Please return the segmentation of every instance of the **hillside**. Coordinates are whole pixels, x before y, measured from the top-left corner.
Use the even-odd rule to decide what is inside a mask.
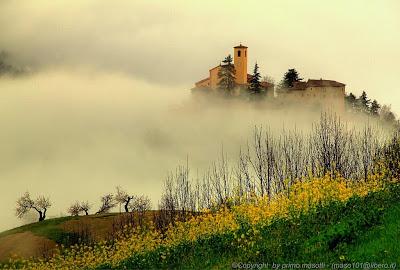
[[[220,233],[200,238],[193,242],[182,242],[172,248],[166,249],[161,248],[147,253],[134,255],[123,261],[116,267],[107,264],[100,267],[118,269],[122,268],[133,269],[141,268],[146,269],[172,268],[181,269],[222,269],[243,268],[246,263],[263,262],[270,268],[273,263],[283,265],[288,263],[305,264],[321,262],[325,263],[323,269],[331,269],[333,262],[358,268],[352,264],[358,262],[387,264],[389,269],[398,269],[393,267],[400,264],[400,247],[398,243],[400,239],[400,185],[392,185],[388,189],[371,193],[364,197],[353,196],[346,202],[333,201],[326,205],[319,205],[313,211],[290,218],[274,218],[269,225],[255,226],[242,219],[237,231]],[[373,266],[366,264],[359,268],[369,268]]]
[[[84,216],[55,218],[29,224],[6,231],[0,233],[0,262],[8,260],[13,255],[17,255],[24,258],[46,256],[52,253],[54,248],[61,245],[66,246],[80,242],[79,238],[85,238],[84,241],[90,241],[97,242],[107,240],[115,229],[119,223],[126,223],[131,214],[107,213],[109,214],[103,214]],[[153,214],[150,210],[147,215]]]
[[[365,181],[356,182],[328,176],[296,183],[292,188],[290,194],[271,200],[264,198],[257,198],[253,201],[242,203],[232,208],[222,208],[215,212],[208,212],[193,217],[186,221],[179,221],[162,232],[150,227],[132,229],[128,227],[123,235],[111,242],[94,245],[86,244],[77,245],[63,250],[50,260],[41,261],[31,260],[14,260],[12,264],[2,265],[6,268],[26,266],[33,269],[46,269],[62,267],[70,269],[167,269],[175,268],[192,269],[231,269],[231,267],[243,267],[236,263],[262,262],[269,265],[290,263],[303,264],[322,262],[326,264],[322,268],[331,268],[331,263],[351,264],[356,262],[383,263],[393,268],[395,263],[400,263],[398,242],[400,238],[400,184],[396,181],[388,181],[382,178],[372,177]],[[31,226],[31,231],[54,231],[55,220]],[[97,216],[79,218],[90,220],[97,223]],[[73,218],[65,218],[62,224],[77,221]],[[15,231],[22,232],[21,227]]]
[[[316,213],[308,216],[304,216],[295,221],[289,222],[279,219],[269,226],[260,231],[262,238],[254,241],[253,236],[245,234],[240,243],[252,243],[246,248],[242,249],[232,248],[226,239],[234,240],[234,235],[225,235],[199,241],[195,246],[184,245],[174,250],[167,256],[169,260],[165,265],[156,260],[147,265],[141,265],[140,257],[126,263],[122,266],[148,268],[171,267],[179,269],[225,269],[240,268],[239,264],[243,263],[241,267],[247,263],[263,262],[269,265],[268,270],[275,263],[289,267],[287,263],[305,264],[321,262],[325,263],[324,269],[331,269],[331,263],[338,263],[351,266],[352,268],[369,269],[368,263],[373,263],[387,264],[391,270],[400,264],[400,201],[377,202],[382,194],[375,194],[364,199],[356,199],[352,202],[342,207],[334,205],[318,209]],[[400,189],[397,188],[395,198],[400,198]],[[367,263],[363,266],[356,266],[352,264],[360,262]],[[329,221],[321,219],[321,214],[325,214],[325,218],[329,217]]]

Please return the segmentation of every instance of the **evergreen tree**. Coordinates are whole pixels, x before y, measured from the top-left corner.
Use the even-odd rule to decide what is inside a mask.
[[[218,88],[229,93],[231,93],[235,87],[235,71],[232,58],[230,54],[223,60],[223,64],[220,69],[218,73],[220,80],[218,83]]]
[[[295,81],[296,82],[301,81],[304,79],[299,77],[299,73],[294,69],[289,69],[284,75],[284,77],[280,84],[280,88],[289,88],[293,87]]]
[[[350,92],[348,96],[347,94],[345,97],[345,100],[348,106],[348,108],[350,108],[352,110],[356,109],[357,98],[356,97],[353,93]]]
[[[377,101],[378,100],[374,100],[371,105],[370,107],[370,111],[369,109],[370,114],[374,116],[378,116],[379,114],[379,110],[381,107]]]
[[[345,96],[347,97],[345,97],[347,102],[350,104],[354,104],[356,101],[356,96],[352,93],[348,93],[350,94]]]
[[[362,112],[369,112],[370,103],[371,103],[370,99],[368,99],[367,94],[364,90],[357,100],[358,109]]]
[[[260,80],[261,76],[258,70],[259,68],[257,62],[254,67],[254,69],[252,77],[250,82],[249,89],[250,93],[254,94],[258,94],[261,93],[261,89],[262,91]]]

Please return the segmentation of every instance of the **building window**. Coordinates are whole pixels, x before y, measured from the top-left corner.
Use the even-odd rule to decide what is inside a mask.
[[[238,57],[242,56],[241,55],[241,51],[239,49],[238,51]]]
[[[247,51],[245,51],[245,57],[247,57]]]

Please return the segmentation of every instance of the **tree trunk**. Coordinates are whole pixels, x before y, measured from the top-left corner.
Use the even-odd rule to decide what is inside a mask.
[[[38,211],[39,215],[39,222],[44,220],[45,219],[45,215],[41,212],[43,211]]]
[[[128,197],[128,198],[125,203],[124,208],[126,213],[130,212],[129,211],[129,204],[130,202],[133,197]]]

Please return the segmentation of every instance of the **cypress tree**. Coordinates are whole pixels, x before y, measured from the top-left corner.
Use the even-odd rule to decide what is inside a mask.
[[[352,93],[350,91],[349,95],[347,95],[345,96],[345,100],[348,106],[352,110],[356,109],[357,105],[356,107],[357,100],[356,96]]]
[[[379,114],[379,110],[381,107],[377,101],[378,100],[374,100],[371,105],[370,107],[370,111],[369,109],[371,115],[376,116],[380,115]]]
[[[371,103],[370,99],[368,99],[367,94],[364,90],[357,100],[358,109],[362,112],[369,112],[370,103]]]
[[[254,69],[252,77],[250,82],[249,89],[250,93],[254,94],[258,94],[261,93],[261,84],[260,80],[261,76],[258,70],[259,68],[257,62],[254,67]]]
[[[219,80],[218,84],[218,88],[229,93],[231,93],[235,87],[235,71],[232,58],[229,54],[223,61],[223,65],[221,65],[221,67],[218,73]]]

